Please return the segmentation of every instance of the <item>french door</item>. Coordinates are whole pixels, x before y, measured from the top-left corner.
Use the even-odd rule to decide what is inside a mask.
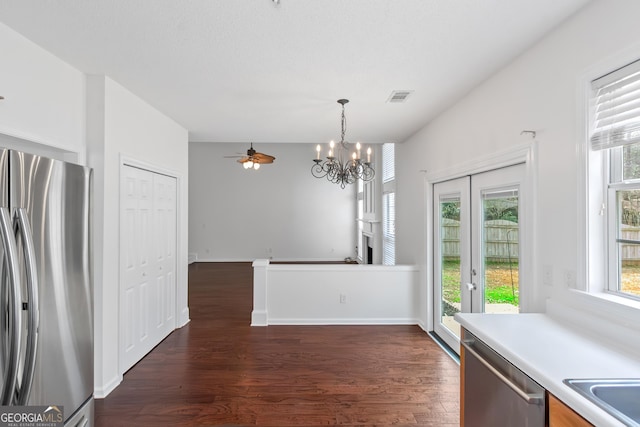
[[[518,313],[520,305],[519,271],[524,261],[521,256],[520,231],[525,217],[521,211],[525,165],[521,164],[433,184],[434,237],[434,308],[434,332],[456,351],[459,347],[460,327],[454,318],[455,313]]]

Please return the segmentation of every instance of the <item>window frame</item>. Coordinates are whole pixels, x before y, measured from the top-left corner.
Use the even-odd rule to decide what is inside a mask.
[[[619,233],[621,226],[621,217],[620,206],[618,202],[618,191],[640,190],[640,179],[624,180],[622,169],[623,155],[623,147],[616,147],[607,150],[604,156],[606,163],[605,168],[609,169],[606,176],[608,176],[606,212],[607,232],[607,262],[608,280],[605,288],[607,291],[625,298],[629,298],[640,301],[640,296],[622,291],[622,255],[619,244],[623,242]],[[640,245],[640,240],[629,239],[628,242]]]
[[[580,182],[586,183],[584,203],[577,204],[585,207],[580,216],[584,219],[583,229],[585,233],[584,237],[579,237],[578,242],[585,254],[584,266],[580,270],[584,272],[585,277],[579,276],[574,288],[602,298],[640,309],[640,297],[621,290],[621,255],[618,244],[619,216],[617,198],[617,192],[621,190],[640,189],[640,179],[622,180],[622,146],[593,150],[591,138],[594,130],[595,114],[595,90],[592,83],[639,61],[640,55],[636,51],[634,56],[628,56],[617,66],[611,66],[612,62],[604,63],[589,71],[582,79],[583,95],[581,99],[587,107],[584,116],[584,144],[582,149],[584,153],[584,170],[580,172],[583,178]]]

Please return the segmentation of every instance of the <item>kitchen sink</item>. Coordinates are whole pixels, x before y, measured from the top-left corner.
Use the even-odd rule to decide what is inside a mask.
[[[640,379],[565,379],[563,382],[617,419],[629,426],[640,427]]]

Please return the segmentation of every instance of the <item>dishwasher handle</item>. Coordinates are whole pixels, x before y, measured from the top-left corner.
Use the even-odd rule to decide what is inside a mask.
[[[544,402],[544,395],[541,393],[528,393],[520,388],[519,386],[497,369],[477,352],[472,346],[474,341],[461,340],[461,345],[490,371],[502,382],[510,388],[522,399],[529,404],[540,404]]]

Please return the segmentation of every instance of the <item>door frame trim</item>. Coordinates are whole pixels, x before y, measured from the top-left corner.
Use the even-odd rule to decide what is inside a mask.
[[[521,276],[529,278],[529,285],[525,287],[525,292],[521,292],[521,303],[520,308],[522,313],[538,311],[544,308],[535,304],[536,297],[539,292],[532,284],[538,283],[537,276],[537,240],[534,232],[537,228],[538,216],[536,208],[537,204],[538,156],[538,143],[535,139],[530,142],[519,145],[449,167],[432,172],[426,171],[424,179],[425,226],[426,286],[426,323],[427,331],[434,331],[434,280],[433,276],[434,236],[433,227],[435,219],[432,200],[434,184],[468,175],[472,175],[518,164],[525,163],[525,174],[523,184],[523,192],[527,197],[523,198],[522,209],[527,217],[527,228],[521,231],[520,239],[523,250],[522,255],[531,260],[526,267],[521,270]]]

